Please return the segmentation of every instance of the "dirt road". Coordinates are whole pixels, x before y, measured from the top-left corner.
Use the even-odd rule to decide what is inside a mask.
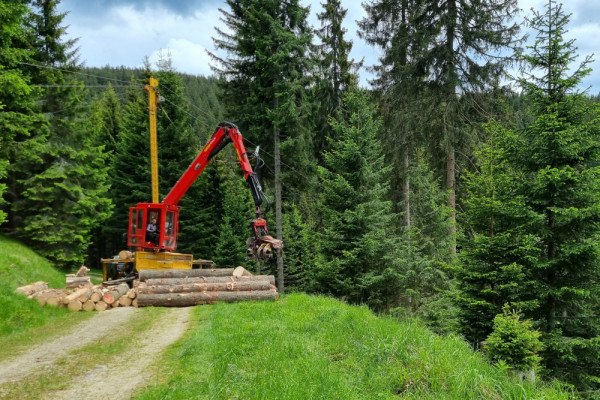
[[[151,366],[160,356],[167,347],[181,337],[187,328],[191,308],[180,308],[166,309],[155,319],[142,309],[131,307],[123,307],[97,313],[94,317],[75,326],[66,334],[29,349],[24,353],[0,363],[0,398],[14,398],[51,399],[103,398],[118,399],[130,399],[133,394],[155,378]],[[124,348],[111,354],[110,346],[120,346]],[[91,366],[86,360],[94,360]],[[107,349],[102,348],[105,342]]]

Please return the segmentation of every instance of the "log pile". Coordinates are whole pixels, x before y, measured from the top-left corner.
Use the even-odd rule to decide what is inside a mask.
[[[278,299],[274,276],[270,275],[253,275],[242,267],[237,268],[176,270],[140,270],[140,280],[134,282],[132,290],[125,282],[118,285],[94,285],[87,280],[73,288],[53,289],[49,289],[46,282],[36,282],[18,288],[14,291],[37,301],[42,306],[64,307],[74,311],[102,311],[117,307],[159,306],[180,307],[219,302],[229,302],[253,300]]]
[[[217,302],[230,302],[254,300],[270,300],[277,299],[278,295],[275,285],[274,276],[258,275],[253,275],[243,268],[239,267],[235,269],[208,269],[160,271],[154,270],[146,270],[140,271],[140,282],[138,286],[138,306],[156,306],[179,307],[203,304],[211,304]]]
[[[63,307],[73,311],[103,311],[114,307],[133,306],[137,306],[137,290],[129,288],[127,284],[124,283],[117,286],[95,285],[90,285],[80,286],[74,289],[48,289],[47,285],[44,281],[45,287],[38,285],[36,286],[42,289],[32,292],[26,290],[33,285],[27,285],[16,289],[16,292],[24,294],[28,297],[35,300],[42,306]]]

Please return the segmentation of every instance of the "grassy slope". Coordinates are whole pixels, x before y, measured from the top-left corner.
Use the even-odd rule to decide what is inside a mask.
[[[36,327],[40,328],[52,321],[60,326],[60,321],[69,316],[68,310],[49,307],[40,307],[37,302],[20,295],[14,293],[15,288],[37,281],[44,281],[49,283],[50,287],[58,288],[65,286],[65,275],[54,268],[51,263],[18,241],[8,237],[0,235],[0,357],[12,340],[21,341],[29,341],[28,336],[33,337],[39,333],[34,332]]]
[[[439,338],[415,322],[400,322],[374,316],[364,307],[351,307],[333,299],[298,294],[283,296],[280,301],[214,305],[195,308],[189,334],[170,350],[163,364],[158,367],[164,379],[141,394],[140,399],[384,399],[412,398],[417,399],[561,399],[569,396],[552,388],[538,388],[512,381],[502,372],[492,367],[458,338]],[[64,309],[41,307],[35,302],[14,293],[16,287],[40,280],[48,281],[51,287],[64,287],[64,274],[54,269],[51,264],[17,241],[0,235],[0,359],[10,355],[15,349],[56,334],[94,313],[71,313]]]
[[[295,294],[285,296],[276,302],[225,304],[196,307],[189,335],[171,349],[163,366],[164,381],[146,389],[137,399],[412,399],[561,399],[569,397],[555,388],[533,386],[516,382],[501,371],[491,366],[479,355],[473,353],[460,338],[442,338],[433,334],[416,322],[400,322],[374,316],[366,307],[352,307],[330,298]]]

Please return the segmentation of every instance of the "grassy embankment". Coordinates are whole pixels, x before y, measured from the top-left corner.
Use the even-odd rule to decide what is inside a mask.
[[[19,347],[30,345],[67,329],[71,324],[90,317],[90,313],[71,313],[66,309],[62,309],[51,307],[40,307],[38,303],[14,292],[17,287],[29,284],[36,281],[45,281],[53,288],[60,288],[65,286],[65,274],[55,269],[51,263],[18,241],[0,234],[0,360],[9,356]]]
[[[352,307],[330,298],[297,294],[284,296],[279,301],[213,305],[195,308],[189,331],[184,338],[170,349],[161,360],[159,356],[152,372],[163,379],[146,388],[136,399],[418,399],[567,399],[569,395],[555,388],[535,386],[515,381],[477,355],[460,338],[442,338],[433,334],[415,321],[402,322],[374,316],[366,307]],[[15,240],[0,236],[0,360],[19,348],[60,333],[93,313],[71,313],[66,310],[39,306],[36,302],[13,293],[16,287],[39,280],[48,281],[52,287],[64,287],[64,274],[55,270],[48,262]],[[62,362],[77,363],[80,358],[91,359],[113,357],[128,347],[148,329],[148,322],[167,310],[148,310],[139,315],[140,320],[107,342],[82,349]],[[58,379],[54,371],[51,377],[39,376],[20,383],[13,394],[43,396],[68,384],[69,376]]]
[[[224,304],[195,308],[192,328],[184,339],[169,350],[161,370],[165,371],[164,381],[148,388],[137,399],[417,399],[567,399],[569,395],[553,387],[532,385],[518,382],[491,365],[479,354],[473,353],[466,343],[459,338],[443,338],[433,334],[416,321],[401,322],[375,316],[365,307],[348,306],[334,299],[293,293],[275,302]]]

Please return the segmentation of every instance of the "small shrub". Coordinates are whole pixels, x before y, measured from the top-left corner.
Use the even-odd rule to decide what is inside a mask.
[[[530,320],[522,320],[522,314],[518,311],[513,310],[506,304],[503,308],[503,313],[497,315],[494,319],[494,325],[493,332],[488,336],[486,348],[489,356],[493,362],[504,362],[512,368],[522,371],[533,370],[537,368],[541,360],[537,353],[543,349],[543,343],[539,340],[541,333],[533,328]]]

